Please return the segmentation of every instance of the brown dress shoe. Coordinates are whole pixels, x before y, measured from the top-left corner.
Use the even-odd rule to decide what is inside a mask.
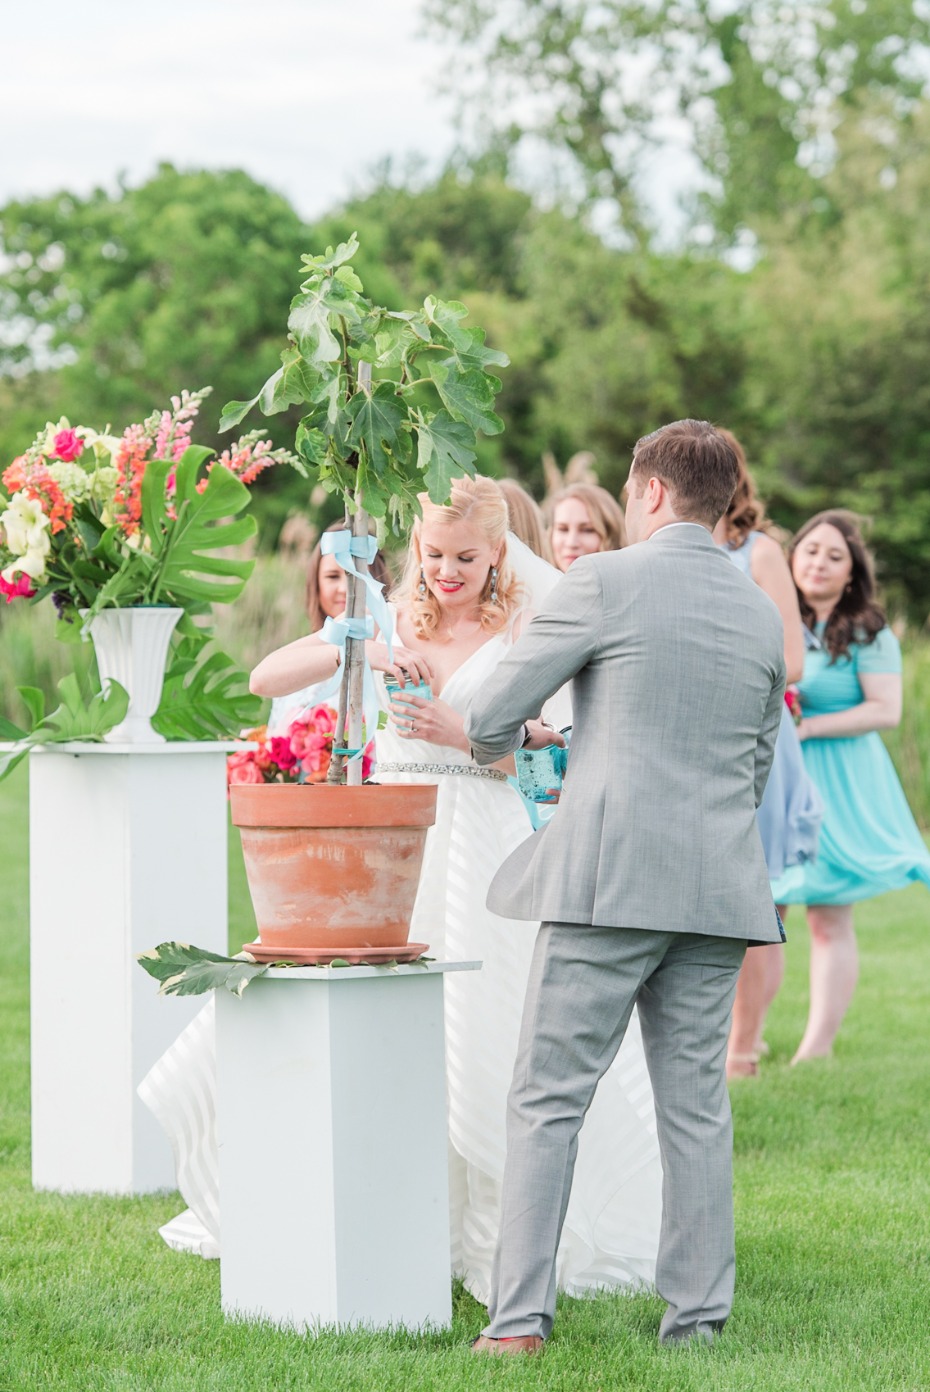
[[[505,1356],[522,1354],[535,1355],[542,1351],[544,1342],[541,1336],[527,1335],[499,1338],[481,1336],[473,1341],[471,1347],[472,1353],[481,1353],[496,1356]]]

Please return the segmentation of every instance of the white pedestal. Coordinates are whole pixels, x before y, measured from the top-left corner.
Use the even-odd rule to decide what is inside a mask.
[[[451,1320],[447,1129],[442,987],[443,972],[476,969],[479,963],[433,963],[427,967],[274,969],[251,984],[240,998],[217,991],[217,1104],[220,1180],[222,1306],[227,1315],[268,1319],[283,1326],[314,1330],[324,1326],[448,1326]]]
[[[34,1187],[69,1192],[141,1193],[175,1186],[174,1162],[166,1136],[135,1093],[141,1078],[203,1004],[198,998],[158,997],[156,983],[138,966],[136,954],[166,939],[193,941],[213,951],[227,952],[227,812],[225,762],[227,743],[202,742],[141,746],[74,743],[36,751],[30,758],[31,1075],[32,1104],[32,1175]]]

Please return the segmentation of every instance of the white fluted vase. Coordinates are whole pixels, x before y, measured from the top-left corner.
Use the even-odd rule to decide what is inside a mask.
[[[151,718],[157,710],[161,698],[168,649],[173,631],[183,613],[183,609],[156,606],[104,609],[91,620],[89,632],[94,648],[102,687],[110,680],[118,682],[129,694],[129,707],[125,719],[104,736],[105,742],[145,744],[162,743],[165,739],[151,726]]]

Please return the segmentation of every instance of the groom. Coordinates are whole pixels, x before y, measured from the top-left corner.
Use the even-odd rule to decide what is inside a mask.
[[[523,725],[561,685],[573,678],[573,732],[569,772],[557,816],[509,856],[491,887],[488,907],[507,917],[540,920],[508,1110],[508,1150],[487,1328],[473,1350],[491,1353],[536,1352],[552,1328],[556,1293],[555,1258],[571,1188],[578,1133],[597,1086],[616,1054],[636,1004],[654,1093],[663,1171],[663,1213],[655,1283],[667,1303],[659,1340],[713,1339],[731,1311],[735,1268],[732,1193],[732,1130],[724,1067],[733,994],[747,943],[781,940],[755,817],[771,765],[785,685],[782,624],[774,604],[717,549],[710,534],[736,490],[737,461],[729,445],[709,423],[685,420],[667,426],[637,442],[626,492],[627,549],[578,559],[469,709],[465,728],[478,764],[490,765],[530,739]]]

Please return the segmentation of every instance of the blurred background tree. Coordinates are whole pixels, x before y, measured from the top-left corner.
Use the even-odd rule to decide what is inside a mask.
[[[163,165],[146,184],[80,198],[66,192],[0,208],[0,458],[13,458],[46,420],[62,415],[102,425],[137,419],[180,386],[215,386],[202,426],[278,361],[281,321],[301,252],[360,233],[359,273],[372,296],[393,308],[431,292],[462,299],[512,360],[499,401],[506,434],[482,444],[481,469],[514,474],[542,495],[541,457],[592,450],[601,482],[619,492],[635,439],[667,420],[690,414],[726,423],[743,439],[775,519],[790,530],[820,507],[841,503],[870,515],[883,581],[896,609],[922,624],[930,611],[930,195],[930,112],[926,91],[930,7],[917,0],[813,0],[801,7],[765,0],[734,6],[708,0],[584,3],[580,0],[469,0],[445,8],[428,0],[424,10],[455,51],[450,76],[468,114],[474,143],[437,175],[384,164],[366,192],[308,227],[284,199],[241,172],[180,171]],[[273,548],[289,515],[308,517],[312,529],[331,520],[327,507],[285,471],[269,471],[256,490],[263,546]],[[692,191],[674,218],[657,212],[674,172],[684,158],[693,164]],[[276,444],[290,440],[294,423],[286,413],[267,422]],[[520,155],[531,140],[535,163]]]

